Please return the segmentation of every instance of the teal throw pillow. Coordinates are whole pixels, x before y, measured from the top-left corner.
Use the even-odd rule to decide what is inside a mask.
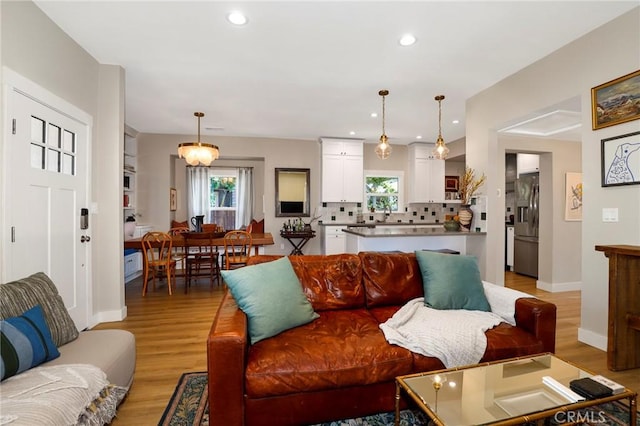
[[[1,380],[5,379],[50,360],[57,358],[60,354],[52,339],[50,331],[45,321],[41,305],[36,305],[20,316],[8,318],[0,322],[0,349],[2,361],[0,365]]]
[[[248,325],[251,344],[276,335],[283,331],[311,322],[319,316],[303,293],[301,284],[288,258],[284,257],[275,261],[242,267],[238,269],[221,271],[222,275],[239,307],[248,316]]]
[[[420,268],[423,281],[425,304],[435,309],[463,309],[490,312],[490,306],[485,295],[476,258],[471,256],[445,254],[427,251],[416,251],[416,257]]]

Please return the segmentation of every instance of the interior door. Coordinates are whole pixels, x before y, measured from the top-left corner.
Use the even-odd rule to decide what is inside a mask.
[[[88,251],[88,226],[87,194],[88,182],[87,162],[88,150],[88,125],[27,95],[13,87],[8,96],[7,120],[10,124],[6,141],[6,156],[4,162],[6,188],[5,223],[8,229],[4,243],[5,251],[3,263],[5,268],[4,280],[13,280],[41,271],[45,272],[55,283],[78,329],[86,328],[88,324]]]

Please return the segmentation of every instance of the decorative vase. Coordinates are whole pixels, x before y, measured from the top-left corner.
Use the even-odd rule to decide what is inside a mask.
[[[462,204],[459,209],[458,214],[460,224],[463,231],[470,231],[471,229],[473,217],[473,212],[469,204]]]

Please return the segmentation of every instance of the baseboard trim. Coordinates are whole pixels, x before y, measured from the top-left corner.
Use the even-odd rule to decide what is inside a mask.
[[[607,337],[589,330],[582,328],[578,328],[578,341],[594,347],[604,351],[608,350],[607,349]]]
[[[127,316],[127,306],[123,306],[120,310],[104,311],[99,313],[93,317],[94,321],[90,326],[90,328],[100,323],[107,322],[116,322],[124,320]]]
[[[554,283],[549,283],[538,280],[536,282],[536,286],[538,289],[554,293],[556,292],[575,291],[580,291],[582,286],[582,282],[576,282]]]

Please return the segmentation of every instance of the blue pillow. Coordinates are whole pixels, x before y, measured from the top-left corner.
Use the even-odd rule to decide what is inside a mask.
[[[248,316],[248,325],[251,344],[276,335],[284,331],[307,323],[319,317],[302,291],[302,286],[288,258],[284,257],[271,262],[247,266],[233,270],[223,270],[221,273],[239,307]]]
[[[420,268],[423,281],[425,304],[431,308],[444,310],[461,309],[491,312],[490,306],[485,294],[476,258],[471,256],[445,254],[427,251],[416,251],[416,257]]]
[[[1,380],[5,379],[36,366],[44,362],[57,358],[60,354],[52,339],[50,331],[45,321],[41,305],[37,305],[17,317],[8,318],[0,322],[0,349],[2,361],[0,365]]]

